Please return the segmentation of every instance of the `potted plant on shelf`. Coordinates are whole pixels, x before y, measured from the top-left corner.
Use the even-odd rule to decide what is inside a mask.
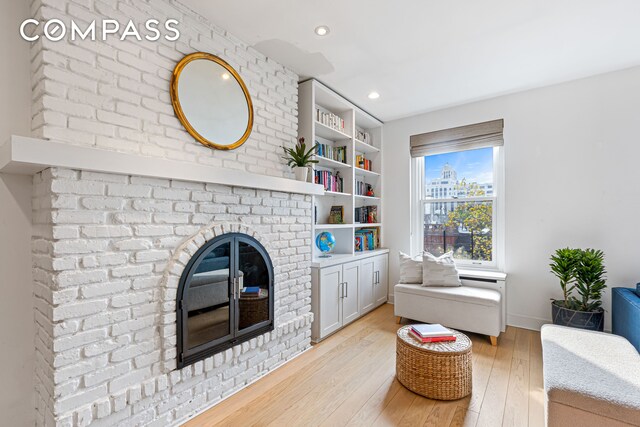
[[[565,248],[556,250],[555,254],[551,257],[550,271],[559,279],[563,294],[563,300],[552,299],[552,318],[554,324],[598,331],[604,331],[604,311],[601,300],[602,294],[606,287],[604,256],[603,251],[591,249],[586,250]],[[574,291],[578,294],[578,298],[572,295]]]
[[[295,176],[297,180],[306,182],[310,165],[319,162],[312,157],[316,154],[319,145],[317,143],[307,150],[307,147],[305,143],[305,139],[302,136],[294,148],[283,147],[285,154],[282,159],[286,160],[288,165],[294,169]]]

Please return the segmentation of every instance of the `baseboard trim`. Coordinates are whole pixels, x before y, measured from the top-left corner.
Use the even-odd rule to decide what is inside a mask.
[[[545,324],[552,323],[551,319],[526,316],[511,314],[507,314],[507,325],[536,331],[540,331],[541,327]]]

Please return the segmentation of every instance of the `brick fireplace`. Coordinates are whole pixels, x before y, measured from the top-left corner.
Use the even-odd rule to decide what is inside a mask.
[[[125,420],[127,425],[172,425],[223,399],[308,348],[310,344],[310,225],[311,209],[310,196],[272,191],[174,180],[82,171],[60,168],[49,168],[35,175],[33,206],[34,232],[33,245],[37,339],[36,393],[39,425],[113,425]],[[177,369],[176,330],[176,294],[180,278],[189,259],[208,241],[225,233],[242,233],[252,236],[264,246],[273,262],[275,299],[274,304],[275,329],[181,369]]]

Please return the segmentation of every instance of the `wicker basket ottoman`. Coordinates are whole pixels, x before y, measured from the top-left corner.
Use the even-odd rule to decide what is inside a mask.
[[[396,357],[396,373],[398,381],[408,389],[427,398],[442,400],[454,400],[462,398],[470,394],[472,387],[472,344],[470,338],[455,330],[456,341],[452,342],[430,343],[421,343],[409,335],[410,326],[404,326],[397,331]]]

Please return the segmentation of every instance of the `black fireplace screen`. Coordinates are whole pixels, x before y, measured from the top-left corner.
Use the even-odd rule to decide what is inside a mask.
[[[248,235],[237,233],[230,233],[215,238],[202,247],[192,258],[182,274],[177,295],[177,324],[178,368],[184,367],[264,333],[273,330],[274,295],[273,288],[273,268],[271,260],[263,246],[256,240]]]

